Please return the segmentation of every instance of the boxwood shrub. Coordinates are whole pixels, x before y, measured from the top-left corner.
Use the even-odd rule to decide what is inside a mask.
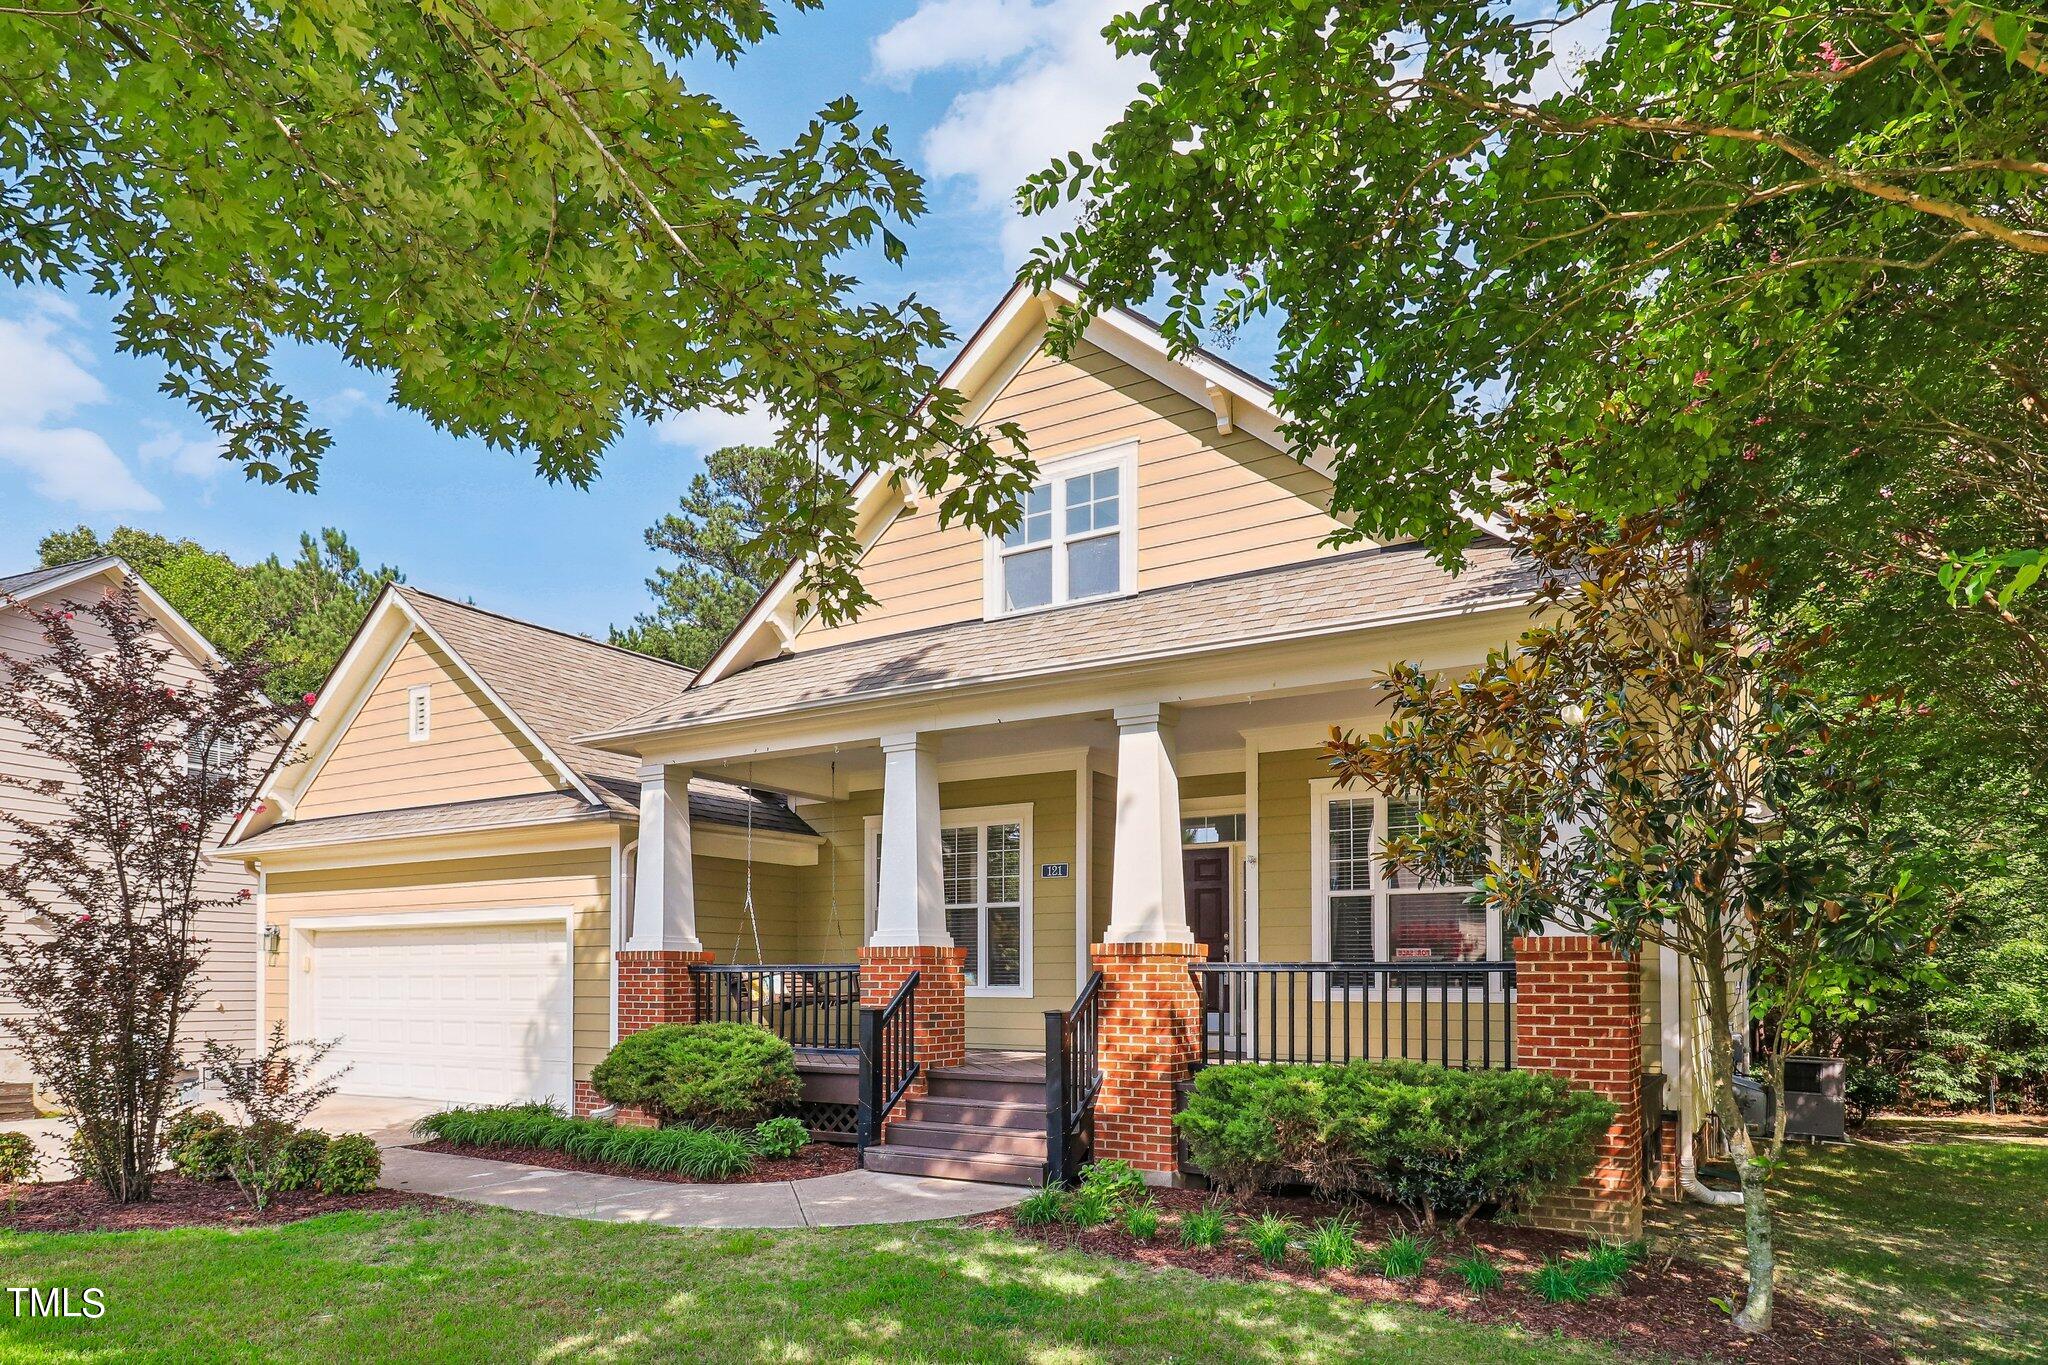
[[[643,1108],[664,1123],[692,1123],[745,1128],[795,1106],[801,1089],[792,1046],[764,1028],[737,1022],[691,1025],[662,1025],[623,1037],[592,1073],[592,1087],[609,1102]]]
[[[1198,1076],[1187,1107],[1174,1119],[1198,1166],[1224,1189],[1245,1193],[1287,1184],[1308,1184],[1332,1199],[1367,1195],[1398,1204],[1430,1220],[1448,1215],[1462,1222],[1485,1207],[1523,1207],[1542,1191],[1575,1181],[1593,1168],[1596,1143],[1617,1113],[1613,1104],[1556,1076],[1522,1071],[1453,1069],[1409,1061],[1359,1062],[1342,1065],[1230,1065],[1205,1068]]]

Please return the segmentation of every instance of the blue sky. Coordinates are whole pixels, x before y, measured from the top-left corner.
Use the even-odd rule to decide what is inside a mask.
[[[328,524],[344,528],[369,561],[398,564],[416,585],[565,628],[596,633],[645,606],[644,580],[656,564],[639,532],[670,507],[708,449],[767,431],[756,422],[724,414],[685,414],[621,440],[590,492],[546,484],[521,459],[449,437],[385,402],[388,381],[315,350],[284,354],[280,372],[336,437],[314,496],[249,483],[216,457],[206,429],[182,404],[157,394],[158,367],[114,351],[110,302],[77,292],[0,289],[0,573],[32,566],[41,534],[83,521],[105,532],[120,522],[195,539],[245,560],[292,550],[301,531]],[[1097,36],[1120,0],[828,0],[824,11],[784,16],[783,33],[744,56],[737,68],[693,63],[689,78],[725,99],[761,141],[779,143],[832,97],[852,92],[870,120],[888,123],[899,151],[928,177],[931,210],[909,235],[910,261],[901,271],[862,263],[877,290],[920,292],[964,335],[997,300],[1041,227],[1016,220],[1008,196],[1020,178],[1071,146],[1085,146],[1115,115],[1140,77]]]

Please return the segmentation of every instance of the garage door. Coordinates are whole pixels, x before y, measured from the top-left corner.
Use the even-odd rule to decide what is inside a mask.
[[[563,927],[557,923],[317,932],[312,938],[313,1037],[341,1040],[329,1061],[351,1068],[339,1084],[346,1093],[418,1097],[467,1103],[491,1103],[532,1099],[569,1100],[569,962]]]

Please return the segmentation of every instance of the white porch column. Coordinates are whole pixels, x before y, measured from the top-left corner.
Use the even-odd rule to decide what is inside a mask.
[[[939,789],[936,754],[930,737],[912,733],[883,736],[884,776],[875,931],[870,943],[871,947],[954,946],[945,922],[942,874]]]
[[[622,947],[629,951],[703,951],[696,930],[693,863],[688,794],[689,769],[667,765],[658,772],[642,774],[639,803],[639,828],[632,927],[629,939]]]
[[[1178,775],[1173,711],[1157,704],[1117,707],[1113,713],[1118,729],[1118,759],[1111,911],[1104,939],[1110,943],[1160,943],[1190,945],[1195,941],[1186,917]]]

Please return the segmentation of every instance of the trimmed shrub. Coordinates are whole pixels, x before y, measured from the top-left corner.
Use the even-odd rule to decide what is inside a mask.
[[[754,1149],[762,1156],[772,1160],[793,1158],[811,1141],[809,1131],[801,1121],[793,1117],[782,1116],[765,1120],[755,1125],[751,1138]]]
[[[1290,1183],[1307,1183],[1333,1199],[1370,1195],[1404,1206],[1432,1221],[1439,1215],[1455,1215],[1461,1223],[1485,1206],[1521,1207],[1545,1190],[1574,1181],[1592,1168],[1596,1143],[1617,1112],[1611,1103],[1556,1076],[1522,1071],[1458,1070],[1423,1063],[1359,1061],[1347,1065],[1218,1066],[1199,1072],[1189,1103],[1174,1120],[1200,1168],[1225,1189],[1242,1194]]]
[[[741,1023],[711,1023],[694,1025],[663,1025],[623,1037],[592,1073],[592,1087],[610,1103],[643,1107],[664,1123],[693,1123],[745,1128],[795,1106],[801,1092],[792,1046],[764,1028]]]
[[[0,1185],[11,1186],[31,1181],[40,1175],[42,1164],[33,1139],[26,1134],[10,1131],[0,1133]]]
[[[275,1189],[288,1192],[312,1187],[317,1181],[321,1164],[332,1144],[329,1135],[317,1129],[302,1129],[286,1140],[278,1154]]]
[[[166,1151],[174,1156],[175,1152],[203,1132],[230,1126],[218,1112],[202,1109],[186,1109],[178,1113],[166,1126],[163,1144]]]
[[[576,1159],[681,1175],[691,1180],[719,1180],[750,1171],[754,1163],[754,1134],[724,1129],[683,1126],[656,1129],[623,1127],[599,1120],[563,1117],[546,1107],[513,1105],[444,1111],[426,1116],[415,1123],[414,1132],[458,1146],[528,1148],[557,1151]]]
[[[175,1140],[168,1144],[168,1152],[176,1169],[187,1178],[200,1181],[218,1181],[228,1175],[240,1141],[240,1132],[212,1114],[202,1116],[213,1120],[210,1125],[199,1123],[188,1124],[181,1130],[174,1124]]]
[[[351,1196],[366,1193],[375,1188],[381,1173],[381,1155],[376,1145],[368,1136],[350,1133],[327,1142],[316,1169],[317,1185],[323,1193],[333,1196]],[[294,1141],[306,1135],[295,1135]]]
[[[99,1164],[87,1134],[82,1127],[71,1135],[66,1144],[66,1158],[78,1177],[90,1181],[99,1180]]]

